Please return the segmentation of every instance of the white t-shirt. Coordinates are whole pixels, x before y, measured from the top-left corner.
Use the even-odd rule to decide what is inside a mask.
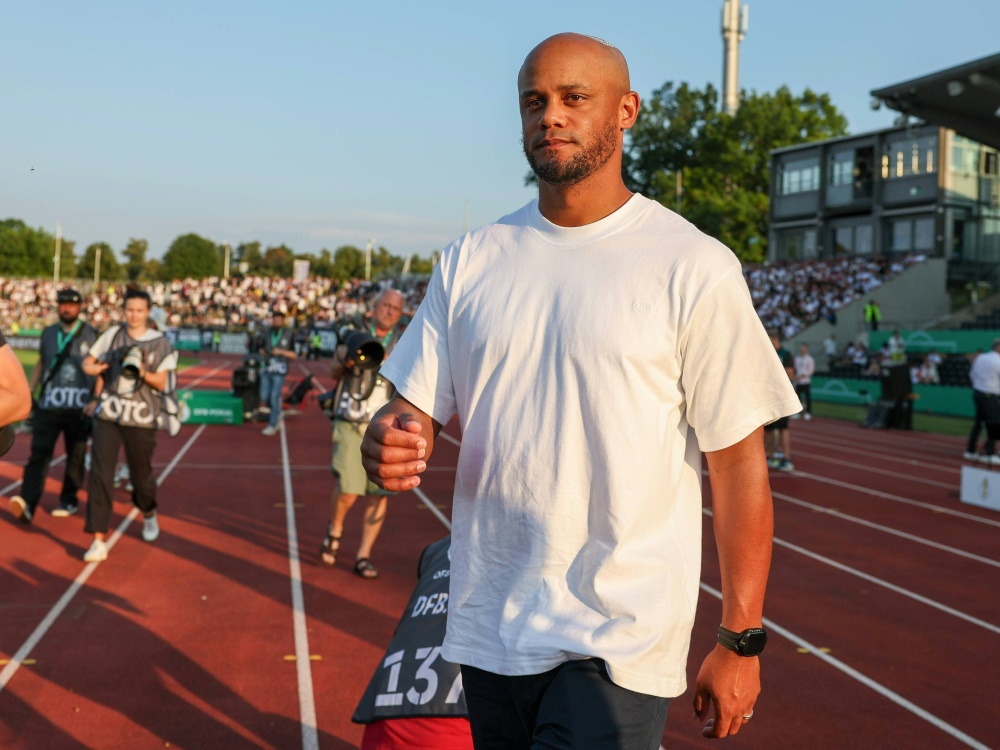
[[[987,394],[1000,395],[1000,354],[993,349],[976,357],[970,369],[969,376],[973,389]]]
[[[798,384],[811,384],[811,378],[815,371],[815,362],[812,356],[808,354],[800,355],[794,357],[795,382]]]
[[[755,312],[737,260],[729,250],[659,204],[636,195],[614,214],[585,227],[561,228],[541,217],[535,201],[494,224],[467,234],[444,250],[419,310],[382,371],[408,400],[442,424],[458,412],[463,435],[454,495],[452,566],[447,635],[442,654],[447,660],[507,675],[542,673],[571,658],[604,658],[612,681],[630,690],[668,698],[685,690],[685,664],[699,591],[702,509],[700,452],[730,447],[760,426],[800,410],[800,404]]]

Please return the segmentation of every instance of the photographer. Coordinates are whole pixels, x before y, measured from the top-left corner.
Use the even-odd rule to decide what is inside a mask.
[[[156,427],[161,408],[160,392],[166,389],[177,366],[177,353],[163,334],[149,326],[150,298],[146,292],[132,289],[126,292],[124,304],[126,324],[106,330],[90,350],[82,368],[89,375],[103,377],[103,383],[94,431],[86,531],[94,534],[94,541],[83,557],[88,563],[107,559],[106,537],[112,512],[113,478],[119,447],[123,445],[133,484],[132,501],[144,515],[142,538],[149,543],[160,535],[156,513],[156,484],[152,466],[152,457],[156,444]]]
[[[339,345],[330,376],[338,382],[334,406],[332,470],[339,483],[331,498],[332,517],[321,548],[321,561],[328,566],[333,566],[339,551],[345,517],[359,496],[366,496],[367,504],[361,538],[354,568],[356,574],[367,579],[376,578],[379,573],[370,558],[372,548],[384,521],[388,494],[369,481],[361,462],[360,445],[370,417],[391,397],[388,384],[378,379],[374,390],[363,399],[352,398],[351,379],[361,377],[356,371],[356,364],[346,345]],[[376,299],[371,322],[366,332],[385,350],[383,359],[387,359],[399,337],[398,323],[402,313],[404,299],[400,292],[391,289],[383,291]]]
[[[269,411],[269,424],[261,432],[266,436],[276,435],[278,421],[281,415],[283,385],[289,369],[289,360],[296,359],[297,355],[293,348],[293,335],[291,330],[285,327],[285,316],[283,310],[275,309],[272,316],[272,326],[263,330],[258,340],[258,352],[266,357],[260,376],[260,389],[261,409]]]
[[[85,459],[90,423],[96,404],[90,402],[95,380],[83,371],[83,360],[96,340],[96,331],[80,318],[82,298],[75,289],[62,289],[57,296],[59,322],[44,329],[40,341],[40,356],[31,374],[30,389],[33,394],[40,388],[32,417],[31,454],[23,472],[22,494],[11,497],[10,511],[24,524],[31,523],[44,489],[44,484],[57,439],[63,435],[67,458],[59,505],[50,514],[55,517],[67,517],[76,513],[78,508],[77,492],[83,483]]]

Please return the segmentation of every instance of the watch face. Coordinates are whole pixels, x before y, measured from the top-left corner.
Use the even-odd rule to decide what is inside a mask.
[[[756,656],[763,652],[767,641],[767,634],[763,629],[748,630],[741,640],[741,652],[747,656]]]

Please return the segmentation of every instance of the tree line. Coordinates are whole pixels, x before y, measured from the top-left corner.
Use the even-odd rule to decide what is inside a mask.
[[[202,278],[224,275],[226,247],[193,233],[176,237],[162,259],[148,258],[148,242],[144,239],[131,238],[119,254],[106,242],[94,242],[77,255],[74,240],[61,239],[59,278],[93,279],[98,261],[100,265],[100,279],[105,281],[146,282],[188,278]],[[261,242],[240,243],[230,249],[230,275],[246,274],[263,276],[292,277],[294,260],[307,260],[310,264],[310,274],[340,280],[365,277],[366,268],[365,251],[349,244],[332,251],[323,248],[318,254],[298,253],[284,245],[263,248]],[[0,277],[53,277],[56,238],[44,229],[30,227],[17,218],[0,221]],[[371,278],[376,279],[402,275],[407,259],[391,254],[384,246],[372,251]],[[431,274],[432,260],[413,256],[410,260],[408,272],[417,275]]]

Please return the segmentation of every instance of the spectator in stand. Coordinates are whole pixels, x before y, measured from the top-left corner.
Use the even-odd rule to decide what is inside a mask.
[[[976,357],[970,370],[970,378],[972,385],[975,410],[975,420],[963,458],[967,460],[976,460],[995,465],[1000,464],[1000,457],[995,454],[995,443],[1000,437],[1000,338],[993,340],[991,350]],[[980,430],[985,427],[987,435],[981,456],[977,449]]]
[[[826,358],[828,369],[832,369],[837,362],[838,354],[837,346],[834,333],[831,333],[823,342],[824,354]]]
[[[929,353],[924,356],[922,363],[918,369],[917,378],[917,382],[924,384],[940,384],[940,378],[937,366],[933,361]]]
[[[815,360],[809,353],[809,346],[803,342],[800,346],[800,354],[794,358],[795,377],[794,382],[796,393],[805,404],[803,419],[807,421],[811,420],[811,410],[812,406],[811,395],[811,379],[815,371]],[[791,418],[799,418],[797,414]]]
[[[898,364],[906,361],[905,348],[905,342],[901,335],[899,329],[894,329],[887,343],[888,347],[888,359],[891,364]]]
[[[865,321],[868,325],[871,331],[877,331],[881,320],[881,311],[877,302],[873,299],[871,299],[864,309],[864,313]]]

